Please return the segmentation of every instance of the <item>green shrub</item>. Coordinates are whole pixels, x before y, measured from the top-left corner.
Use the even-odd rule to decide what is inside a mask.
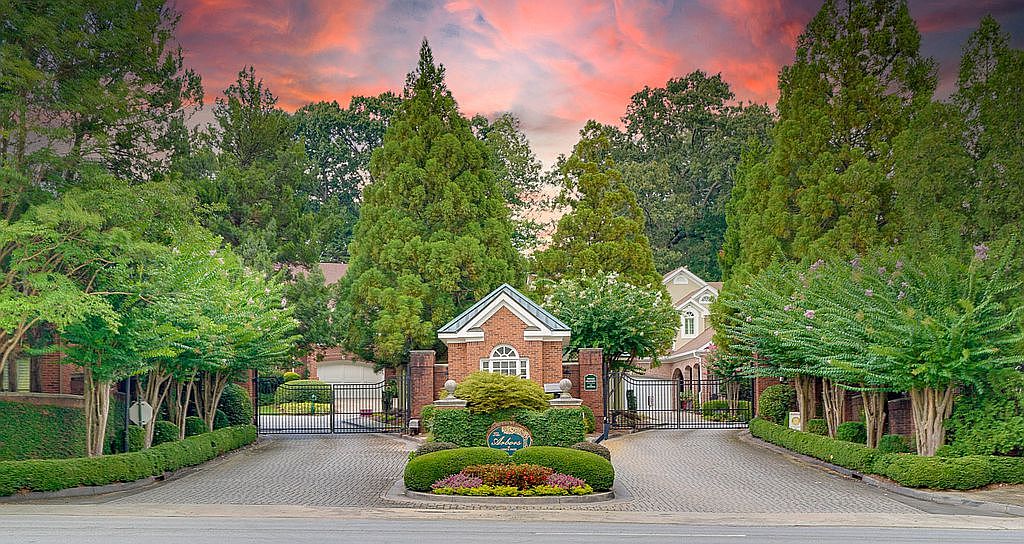
[[[631,412],[636,412],[638,408],[638,403],[636,393],[633,389],[628,389],[626,392],[626,396],[627,410]]]
[[[438,480],[459,472],[468,466],[475,465],[505,463],[509,462],[509,457],[504,451],[483,447],[470,447],[439,451],[417,456],[408,462],[405,468],[403,478],[406,488],[415,491],[429,492],[432,484]]]
[[[282,374],[283,382],[289,382],[301,379],[301,375],[293,371],[289,371]]]
[[[588,434],[595,432],[596,428],[595,420],[595,416],[593,411],[590,407],[586,405],[582,405],[581,408],[584,413],[584,419],[585,425],[584,432]]]
[[[228,427],[230,424],[229,420],[225,412],[219,409],[215,411],[214,424],[214,430]]]
[[[206,422],[202,418],[195,416],[189,416],[185,418],[185,436],[187,437],[199,435],[207,432],[208,430]]]
[[[165,443],[143,451],[95,457],[60,459],[13,461],[0,461],[0,497],[22,492],[53,491],[82,486],[93,486],[132,481],[204,462],[226,452],[250,443],[256,439],[256,428],[250,425],[227,428],[179,441]]]
[[[812,419],[808,421],[806,427],[806,432],[817,435],[824,436],[828,436],[828,429],[827,422],[823,419]]]
[[[601,456],[610,461],[611,457],[610,450],[605,446],[595,443],[587,441],[583,441],[573,445],[571,448],[594,453]]]
[[[969,389],[954,402],[953,413],[945,425],[951,437],[949,447],[950,453],[957,455],[1024,455],[1024,373],[1014,370],[993,373],[984,391]]]
[[[501,410],[520,408],[539,410],[547,410],[549,396],[544,391],[542,387],[531,380],[495,373],[479,371],[469,375],[456,387],[455,396],[467,401],[467,407],[474,413],[491,413]]]
[[[585,440],[585,414],[583,410],[575,408],[567,409],[554,408],[542,412],[523,409],[501,410],[491,413],[474,413],[465,409],[448,409],[435,411],[433,416],[432,431],[435,440],[455,443],[462,447],[479,446],[486,446],[486,437],[489,427],[496,422],[505,421],[514,421],[527,427],[533,436],[533,444],[537,445],[566,447]]]
[[[41,406],[21,403],[0,401],[0,460],[14,460],[75,457],[85,455],[85,422],[83,410],[76,408],[68,408],[46,405]]]
[[[614,470],[612,464],[606,459],[594,453],[569,448],[540,446],[532,446],[520,450],[514,453],[511,458],[512,462],[518,464],[533,464],[551,468],[558,472],[579,478],[584,480],[597,491],[608,491],[614,483]]]
[[[731,421],[737,422],[750,420],[752,416],[751,411],[751,403],[748,401],[737,401],[737,406],[736,410],[731,410],[727,400],[718,399],[705,402],[700,407],[702,417],[709,420],[726,422]]]
[[[796,392],[791,386],[779,384],[767,387],[761,394],[758,399],[758,417],[779,425],[784,425],[788,419],[788,413],[794,410],[796,403]]]
[[[866,444],[867,437],[865,423],[857,421],[848,421],[840,424],[836,430],[836,439],[857,444]]]
[[[990,463],[993,483],[1001,483],[1015,485],[1020,485],[1024,484],[1024,458],[1020,457],[1011,457],[987,456]]]
[[[760,418],[754,418],[750,424],[750,431],[752,435],[796,452],[823,460],[849,469],[864,472],[871,472],[876,451],[863,445],[840,441],[824,436],[820,436],[793,430],[767,421]]]
[[[876,449],[880,453],[886,454],[891,453],[911,453],[913,452],[907,439],[900,435],[891,434],[889,435],[883,435],[880,439]]]
[[[435,413],[436,407],[432,405],[428,405],[421,408],[420,425],[421,432],[432,432],[433,424],[433,418]]]
[[[432,453],[436,451],[441,451],[460,448],[457,444],[446,442],[438,442],[426,442],[419,446],[415,451],[416,456]]]
[[[152,446],[156,446],[165,443],[179,440],[180,431],[178,426],[170,421],[159,420],[154,423],[154,430]]]
[[[144,446],[145,434],[145,428],[132,424],[128,426],[128,452],[137,452],[142,450]],[[118,435],[118,443],[119,451],[123,453],[124,443],[124,429],[121,429]]]
[[[978,488],[989,484],[993,479],[992,468],[989,458],[977,456],[954,458],[927,457],[909,454],[885,454],[879,456],[874,467],[874,471],[895,481],[901,485],[909,487],[920,487],[936,489],[951,489],[962,490]]]
[[[253,424],[254,412],[253,403],[248,391],[243,387],[237,384],[231,383],[225,388],[217,407],[226,414],[230,426]]]
[[[299,379],[286,382],[279,386],[275,393],[275,403],[300,402],[312,402],[314,401],[322,403],[330,402],[333,397],[333,390],[331,385],[318,380],[303,380]]]
[[[327,403],[295,402],[284,402],[261,408],[261,413],[268,414],[286,414],[291,415],[314,414],[321,415],[331,413],[331,405]]]

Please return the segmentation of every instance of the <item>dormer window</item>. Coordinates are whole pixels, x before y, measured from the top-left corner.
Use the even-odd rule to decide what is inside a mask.
[[[692,336],[695,334],[696,324],[696,317],[694,311],[685,311],[683,319],[683,334],[686,336]]]
[[[712,295],[708,294],[704,294],[699,298],[698,302],[702,304],[709,304],[713,301]]]
[[[525,358],[520,358],[516,348],[506,344],[502,344],[495,347],[492,351],[489,358],[485,359],[481,359],[480,366],[481,371],[491,372],[514,376],[518,376],[525,379],[529,377],[529,360]]]

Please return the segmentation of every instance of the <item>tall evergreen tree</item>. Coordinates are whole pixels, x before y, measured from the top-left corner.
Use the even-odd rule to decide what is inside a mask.
[[[402,365],[409,350],[437,346],[436,329],[501,283],[522,284],[523,263],[511,244],[512,225],[493,172],[488,167],[490,159],[486,146],[473,135],[469,121],[460,115],[456,103],[444,82],[444,67],[435,63],[428,43],[424,39],[416,69],[407,76],[401,108],[384,135],[384,145],[374,152],[370,163],[371,183],[365,188],[363,205],[350,248],[351,264],[342,286],[346,306],[345,343],[356,354],[382,365]]]
[[[535,254],[535,271],[550,279],[572,278],[600,272],[616,273],[624,280],[635,285],[659,288],[661,277],[655,268],[650,244],[644,232],[644,216],[633,192],[624,182],[622,175],[610,157],[610,141],[606,134],[608,128],[590,120],[581,131],[581,138],[574,148],[573,153],[558,166],[563,185],[561,200],[571,206],[571,210],[560,219],[550,247]]]
[[[782,69],[779,80],[778,123],[773,132],[773,148],[761,161],[743,167],[743,190],[734,195],[728,239],[726,250],[739,253],[723,255],[731,277],[756,272],[774,260],[814,260],[828,255],[861,252],[875,245],[892,242],[898,231],[892,212],[893,139],[908,126],[914,111],[930,99],[936,83],[934,62],[919,55],[920,36],[904,0],[828,0],[799,37],[795,63]]]

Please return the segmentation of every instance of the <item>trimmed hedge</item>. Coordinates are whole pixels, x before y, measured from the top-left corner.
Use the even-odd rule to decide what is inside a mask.
[[[88,458],[55,459],[16,461],[0,461],[0,497],[22,492],[53,491],[82,486],[96,486],[119,482],[127,482],[202,463],[222,454],[255,441],[257,429],[253,426],[235,426],[178,441],[158,445],[145,451]]]
[[[555,408],[541,412],[523,409],[500,410],[492,413],[474,413],[466,409],[453,409],[437,410],[433,411],[432,433],[436,441],[455,443],[462,447],[486,446],[487,430],[493,423],[503,421],[515,421],[527,427],[533,436],[533,445],[568,447],[585,440],[585,411],[577,408],[565,409]]]
[[[185,418],[185,436],[187,437],[200,435],[208,431],[205,420],[197,416],[189,416]]]
[[[866,426],[863,422],[855,421],[848,421],[840,424],[836,430],[836,439],[848,442],[860,444],[866,444],[867,439]]]
[[[225,412],[219,409],[215,410],[214,425],[214,430],[225,428],[231,426],[230,422]]]
[[[85,454],[85,420],[83,410],[76,408],[66,408],[47,405],[41,406],[15,402],[0,401],[0,460],[13,460],[78,457]]]
[[[904,486],[938,489],[972,489],[993,483],[1024,484],[1024,457],[972,456],[947,458],[941,457],[928,457],[910,454],[885,453],[866,446],[792,430],[756,417],[749,426],[752,435],[785,448],[853,470],[884,476]]]
[[[727,422],[732,421],[749,421],[752,417],[750,401],[737,400],[737,406],[736,410],[731,410],[728,401],[723,399],[717,399],[704,402],[700,407],[702,416],[704,419]]]
[[[781,425],[785,424],[788,418],[788,413],[793,410],[796,405],[796,393],[793,387],[786,385],[779,384],[770,386],[764,389],[758,398],[758,417],[773,423]]]
[[[606,447],[600,444],[586,441],[572,445],[571,448],[574,449],[591,452],[601,456],[610,461],[611,457],[610,450]]]
[[[558,472],[583,479],[596,491],[608,491],[614,483],[614,469],[610,461],[594,453],[569,448],[540,446],[531,446],[517,451],[511,457],[512,462],[518,464],[534,464],[551,468]]]
[[[224,412],[231,426],[252,424],[254,420],[254,412],[253,403],[248,391],[243,387],[234,383],[227,385],[223,392],[217,407]]]
[[[329,402],[333,399],[333,388],[330,384],[317,380],[311,380],[298,379],[287,381],[279,386],[275,393],[275,403],[302,402],[308,403],[314,401],[322,403]]]
[[[509,456],[503,451],[485,447],[471,447],[439,451],[418,455],[409,461],[405,468],[403,478],[406,488],[414,491],[429,492],[432,484],[438,480],[459,472],[472,465],[509,463]]]
[[[880,439],[876,449],[878,453],[912,453],[913,451],[907,439],[900,435],[890,434],[888,435],[883,435]]]

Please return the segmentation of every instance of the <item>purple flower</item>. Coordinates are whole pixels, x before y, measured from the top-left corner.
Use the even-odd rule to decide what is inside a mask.
[[[787,305],[784,307],[784,311],[788,312],[793,310],[793,306],[791,305]]]
[[[483,481],[481,478],[464,474],[460,472],[439,480],[432,484],[432,489],[445,488],[471,488],[483,485]]]
[[[868,297],[873,297],[874,293],[875,292],[871,289],[866,289],[865,291],[865,295]]]
[[[856,270],[860,270],[860,257],[858,256],[851,260],[850,262],[851,266]]]
[[[812,272],[816,271],[818,269],[823,265],[824,265],[824,261],[821,259],[819,259],[816,261],[811,265],[809,270]]]
[[[900,270],[904,267],[904,263],[902,259],[896,261],[895,266],[895,270]]]
[[[581,487],[587,484],[584,480],[568,475],[560,473],[554,473],[548,476],[546,484],[550,486],[557,487],[568,490],[577,487]]]
[[[989,247],[983,243],[974,246],[974,258],[980,261],[985,261],[988,257]]]
[[[883,275],[886,274],[887,270],[884,266],[878,268],[878,273],[879,275]]]
[[[815,316],[815,311],[809,309],[804,312],[804,317],[808,319],[813,319]]]

